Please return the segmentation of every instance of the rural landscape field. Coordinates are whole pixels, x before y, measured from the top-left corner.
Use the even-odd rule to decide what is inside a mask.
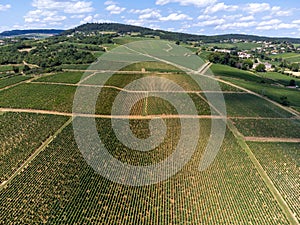
[[[171,32],[115,23],[88,23],[69,30],[22,30],[0,33],[0,224],[217,224],[300,224],[300,39],[286,38],[272,38],[244,35],[227,35],[205,36]]]

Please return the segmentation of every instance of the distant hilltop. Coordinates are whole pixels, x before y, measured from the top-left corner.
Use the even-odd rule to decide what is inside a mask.
[[[149,28],[125,24],[115,23],[88,23],[79,26],[72,29],[67,30],[51,29],[41,29],[21,30],[17,30],[7,31],[0,33],[0,37],[4,37],[25,36],[31,35],[32,36],[37,34],[42,35],[69,35],[73,34],[77,32],[83,33],[104,32],[113,32],[119,35],[134,34],[144,36],[155,36],[165,40],[178,41],[184,41],[182,42],[192,41],[208,43],[212,43],[221,42],[225,40],[229,40],[233,41],[236,40],[253,41],[260,42],[258,41],[279,42],[287,42],[291,43],[300,44],[300,38],[280,37],[266,37],[253,35],[237,34],[230,34],[207,36],[209,35],[201,35],[167,31],[161,30],[156,30]]]
[[[1,33],[0,32],[0,36],[7,37],[17,36],[28,35],[40,34],[47,35],[58,35],[65,31],[64,30],[56,29],[30,29],[28,30],[17,30],[5,31]]]

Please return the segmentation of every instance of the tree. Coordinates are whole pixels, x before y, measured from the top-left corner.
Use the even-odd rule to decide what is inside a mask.
[[[296,86],[296,82],[293,78],[291,81],[290,79],[289,86]]]
[[[266,70],[266,66],[264,64],[260,64],[256,66],[255,71],[260,72],[265,72]]]
[[[16,74],[20,72],[19,67],[15,66],[13,66],[13,70],[15,74],[16,72]]]
[[[299,64],[298,63],[294,63],[292,64],[290,69],[295,72],[298,72],[299,70]]]
[[[26,72],[30,71],[30,67],[27,65],[25,65],[23,69],[23,72],[26,73]]]
[[[280,99],[280,103],[285,106],[289,106],[290,104],[290,103],[287,98],[286,96],[281,96]]]
[[[242,69],[247,70],[252,68],[253,67],[253,63],[252,60],[248,59],[243,61]]]

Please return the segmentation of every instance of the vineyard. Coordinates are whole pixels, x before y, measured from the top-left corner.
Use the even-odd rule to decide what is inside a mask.
[[[300,138],[300,121],[296,119],[233,119],[235,125],[238,129],[244,136],[263,137],[268,137],[289,138]]]
[[[22,163],[22,162],[32,154],[33,150],[37,149],[49,136],[53,135],[58,128],[66,121],[66,117],[61,117],[49,115],[36,115],[32,114],[10,113],[5,113],[0,116],[0,153],[1,157],[0,160],[1,164],[0,171],[0,183],[6,180]]]
[[[264,97],[245,89],[244,82],[260,82],[262,78],[251,73],[213,64],[214,77],[209,69],[210,63],[195,64],[195,55],[176,45],[165,42],[153,42],[147,47],[142,41],[135,50],[123,48],[118,52],[113,44],[106,44],[112,52],[102,63],[104,68],[100,70],[96,64],[63,64],[64,71],[29,77],[21,76],[0,79],[0,93],[0,224],[244,224],[259,224],[278,225],[299,224],[300,218],[299,174],[300,158],[299,152],[300,126],[299,115],[290,108],[279,105]],[[169,167],[161,173],[167,174],[184,159],[188,159],[174,175],[147,185],[131,186],[121,182],[113,182],[113,177],[122,174],[126,182],[161,175],[152,170],[143,177],[138,168],[150,168],[154,165],[159,167],[170,158]],[[218,146],[218,140],[221,146],[212,162],[206,170],[200,170],[202,160],[215,155],[208,146]],[[122,64],[124,59],[134,62],[144,59],[143,63],[133,63],[117,72],[110,69]],[[100,174],[114,163],[112,158],[122,165],[120,171],[114,167],[111,174]],[[120,136],[127,137],[135,147],[142,143],[142,150],[132,148],[121,141]],[[162,140],[148,151],[143,150],[153,145],[155,134]],[[126,170],[130,165],[138,172],[134,178]],[[183,66],[198,72],[190,76],[183,71]],[[161,57],[162,62],[151,62],[151,55]],[[128,125],[129,129],[115,131],[115,123],[119,128]],[[95,137],[106,152],[94,145]],[[181,143],[182,151],[179,155],[174,154]],[[76,125],[79,120],[82,133],[78,133]],[[274,142],[280,138],[294,143]],[[140,85],[134,82],[140,79],[148,80]],[[92,95],[79,95],[82,89]],[[194,142],[195,146],[191,154],[189,144]],[[130,38],[116,41],[132,43]],[[262,141],[250,140],[249,138],[266,138]],[[227,116],[221,109],[223,103],[226,107]],[[173,65],[165,63],[166,59],[172,59]],[[76,101],[77,94],[82,97],[80,103]],[[93,105],[89,104],[90,99],[96,100]],[[190,127],[182,129],[187,121]],[[144,78],[157,79],[158,83]],[[78,142],[78,137],[88,144]],[[92,47],[88,43],[81,48]],[[220,125],[224,125],[224,137]],[[113,157],[107,160],[105,153]],[[95,127],[96,136],[91,135]],[[129,139],[130,131],[134,139]],[[133,51],[140,51],[139,56]]]
[[[189,164],[181,171],[169,180],[155,185],[134,188],[113,183],[96,174],[84,161],[72,136],[72,127],[68,126],[55,140],[50,146],[35,159],[23,173],[14,180],[10,187],[1,192],[0,212],[0,218],[6,218],[6,222],[37,223],[48,222],[52,224],[60,223],[69,224],[74,222],[83,224],[92,223],[100,223],[104,224],[117,223],[137,224],[146,223],[167,224],[172,222],[179,223],[183,222],[187,223],[191,222],[209,224],[249,223],[256,224],[288,224],[287,220],[244,152],[240,149],[231,133],[227,133],[223,146],[213,166],[208,170],[199,174],[197,170],[197,165],[207,141],[207,135],[203,135],[199,143],[197,150]],[[98,124],[104,131],[98,131],[115,156],[131,163],[141,163],[139,159],[140,155],[134,155],[121,151],[114,151],[118,145],[113,137],[111,139],[109,127],[106,131],[105,121],[98,120]],[[175,138],[175,142],[167,142],[169,147],[159,147],[158,152],[164,149],[160,157],[165,157],[176,142],[176,134],[169,138]],[[210,120],[202,120],[201,125],[204,134],[208,134]],[[145,162],[152,162],[157,160],[156,155],[144,155]],[[145,126],[135,121],[133,127]],[[176,121],[169,121],[171,127],[176,125]]]
[[[300,172],[299,168],[300,164],[300,156],[299,143],[249,143],[249,145],[264,168],[284,198],[299,221],[300,221],[300,210],[299,203],[300,195],[299,191],[300,185]]]

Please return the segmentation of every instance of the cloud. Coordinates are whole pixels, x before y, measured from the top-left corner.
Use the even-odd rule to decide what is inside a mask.
[[[221,11],[236,11],[239,7],[236,5],[226,5],[222,2],[223,3],[219,3],[212,5],[208,6],[205,10],[204,13],[207,14],[211,14]]]
[[[136,10],[133,9],[129,10],[129,13],[138,14],[143,14],[150,13],[157,10],[149,8],[147,8],[145,9],[141,9],[143,10],[138,9]]]
[[[198,23],[193,26],[197,26],[204,27],[208,26],[212,26],[224,24],[226,21],[227,20],[221,19],[215,19],[213,20],[209,20],[201,22]]]
[[[300,24],[300,20],[295,20],[291,22],[294,24]]]
[[[171,3],[178,3],[183,6],[193,5],[199,7],[205,7],[218,1],[216,0],[156,0],[156,5],[165,5]]]
[[[269,23],[263,23],[263,22],[258,25],[259,26],[255,28],[258,30],[271,30],[288,29],[293,29],[298,28],[299,30],[300,26],[299,24],[291,23],[293,24],[283,23],[279,20],[278,19],[277,23],[273,24]]]
[[[119,14],[126,10],[126,8],[124,8],[120,7],[115,4],[111,5],[110,5],[106,7],[106,10],[110,12],[110,14]]]
[[[270,25],[274,26],[280,24],[282,21],[278,19],[274,19],[267,21],[263,21],[258,24],[258,26],[265,26]]]
[[[263,12],[268,11],[271,9],[270,4],[266,3],[250,3],[246,5],[248,6],[244,8],[244,11],[246,11],[250,13],[250,14],[254,14]]]
[[[254,22],[237,22],[225,24],[222,24],[215,27],[216,30],[226,30],[231,29],[235,30],[241,28],[249,28],[255,26],[257,23],[253,21]]]
[[[162,17],[159,10],[154,10],[156,11],[152,11],[148,13],[145,13],[139,16],[139,19],[144,20],[153,20],[160,19]]]
[[[5,11],[11,8],[11,5],[8,4],[4,5],[0,4],[0,11]]]
[[[45,10],[52,10],[73,14],[78,14],[91,12],[95,9],[92,6],[92,2],[81,1],[67,0],[69,1],[63,0],[33,0],[32,6],[38,9]]]
[[[172,21],[187,20],[192,20],[192,18],[185,14],[171,13],[173,14],[171,14],[166,17],[161,17],[160,20],[163,21]]]
[[[252,15],[248,16],[242,16],[240,19],[240,21],[250,21],[255,20],[254,16]]]
[[[281,10],[281,7],[277,6],[275,6],[271,8],[271,15],[280,16],[278,17],[285,16],[289,16],[293,14],[293,10]]]
[[[57,22],[61,21],[66,20],[67,17],[65,16],[61,16],[55,11],[44,11],[39,9],[37,10],[29,11],[24,17],[25,22],[30,23],[44,23]]]

